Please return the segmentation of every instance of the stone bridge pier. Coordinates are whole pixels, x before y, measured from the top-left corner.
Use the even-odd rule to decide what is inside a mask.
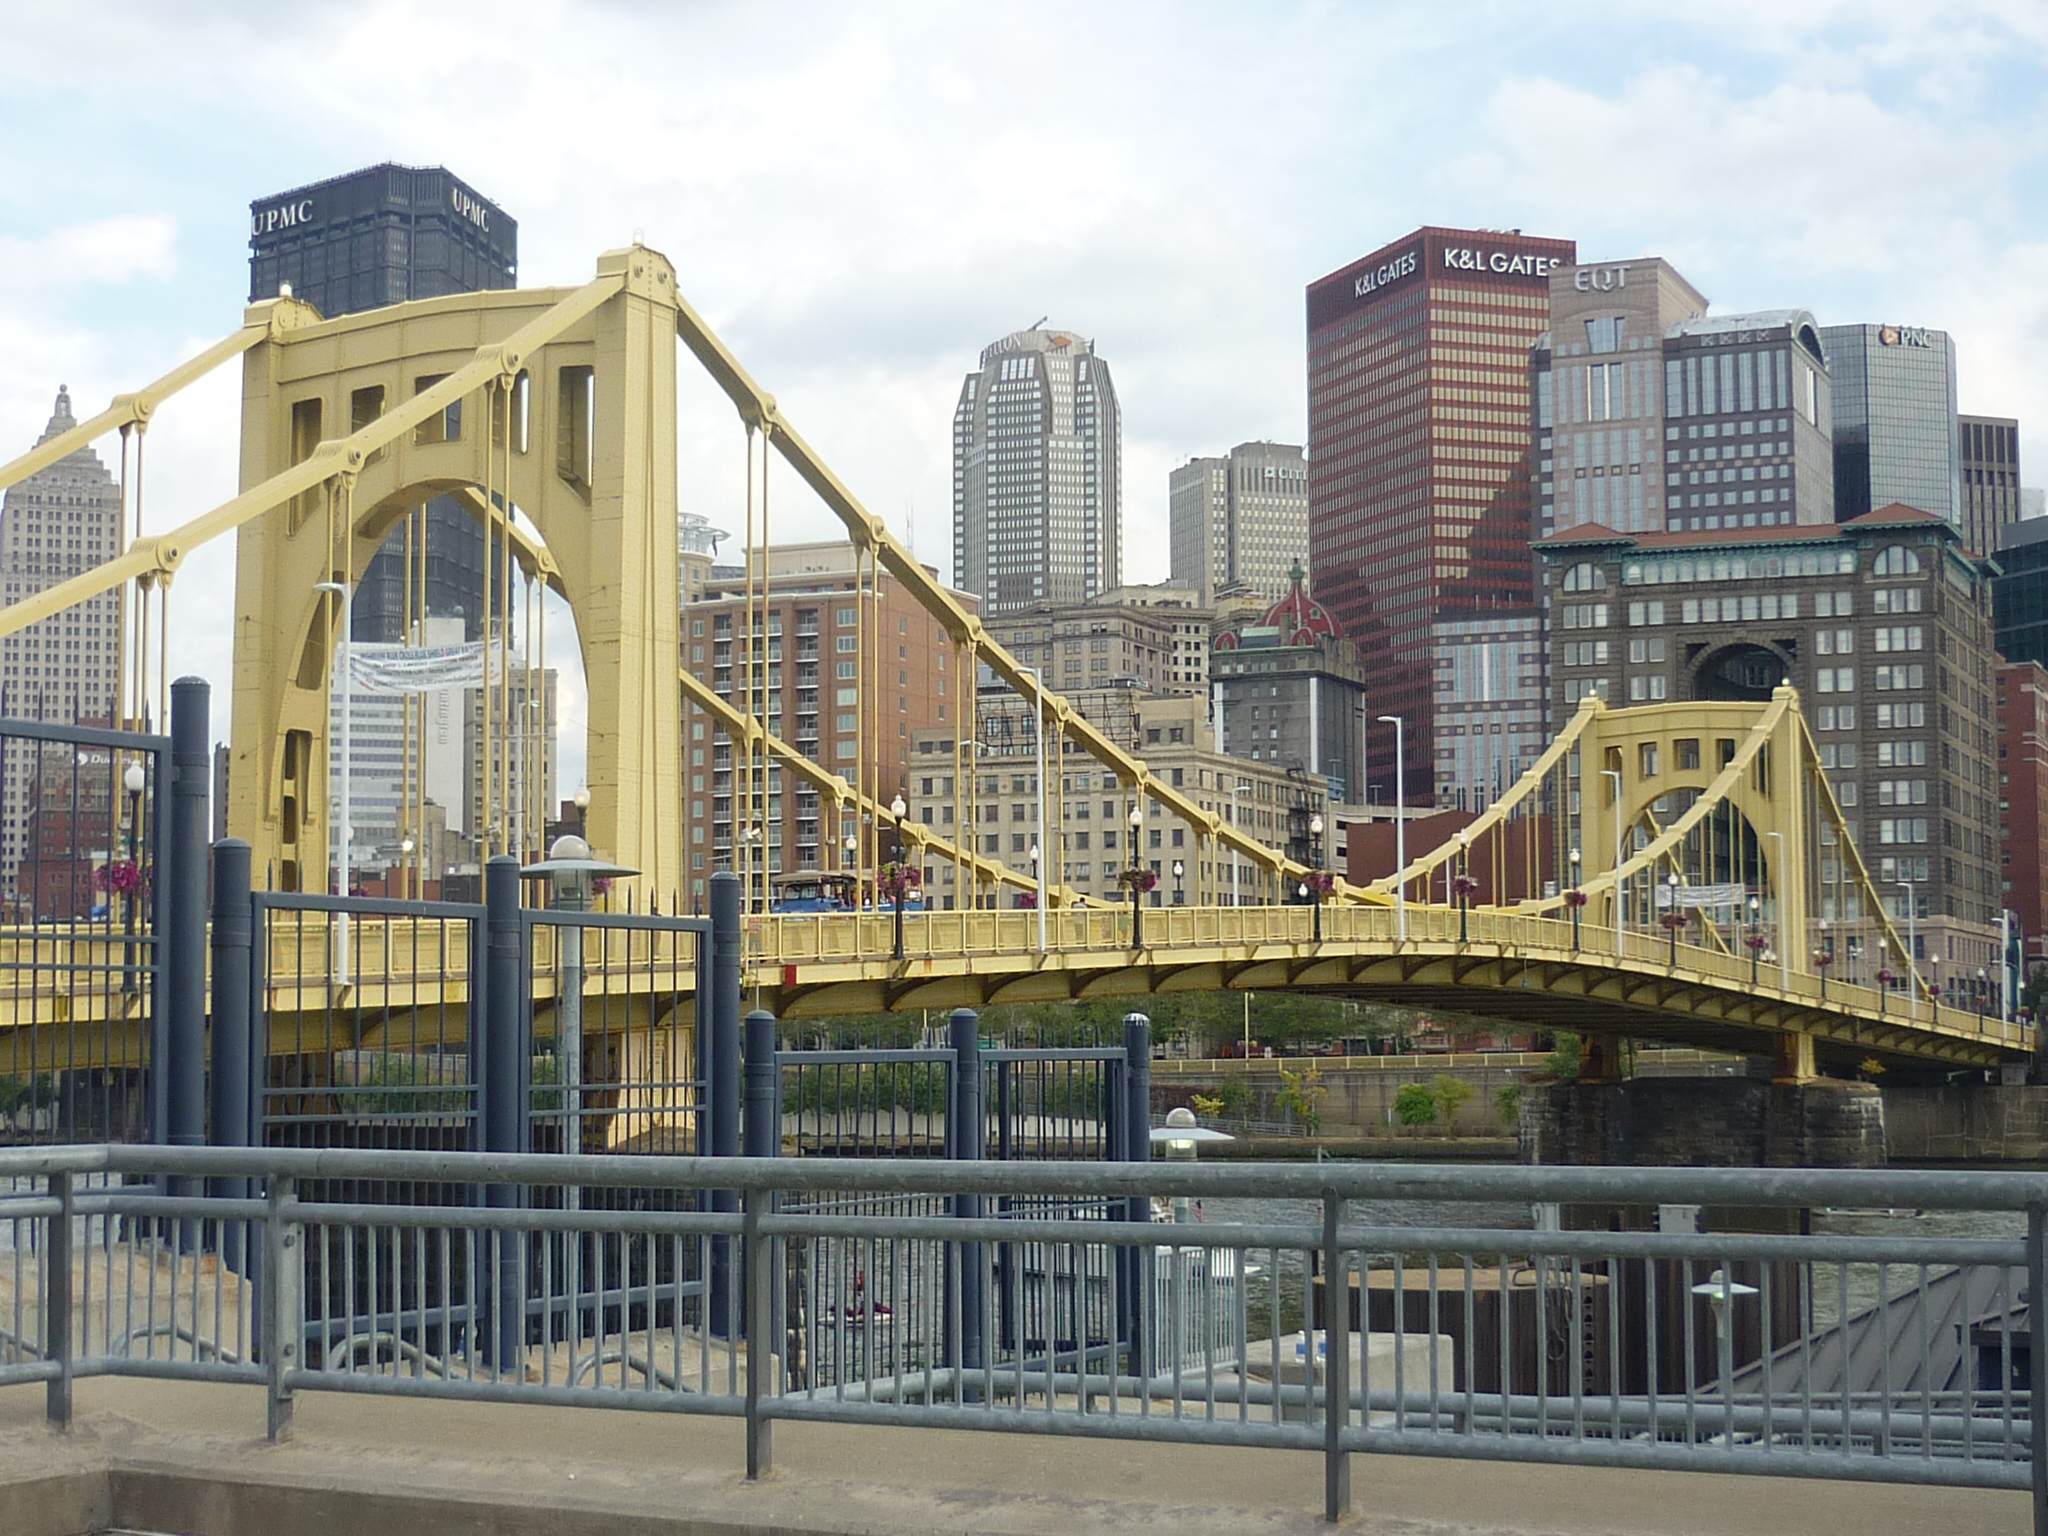
[[[1542,1165],[1595,1165],[1862,1168],[1884,1166],[1888,1155],[1883,1098],[1874,1084],[1818,1078],[1792,1084],[1739,1076],[1558,1083],[1528,1089],[1522,1097],[1519,1130],[1521,1162]]]

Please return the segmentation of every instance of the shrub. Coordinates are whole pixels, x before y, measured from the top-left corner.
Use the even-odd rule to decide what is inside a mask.
[[[1420,1127],[1434,1124],[1438,1117],[1438,1100],[1428,1086],[1420,1083],[1410,1083],[1402,1087],[1396,1094],[1393,1107],[1395,1117],[1399,1124],[1409,1127]]]

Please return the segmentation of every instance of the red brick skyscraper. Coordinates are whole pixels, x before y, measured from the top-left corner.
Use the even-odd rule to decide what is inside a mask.
[[[1405,722],[1406,788],[1412,803],[1431,803],[1436,793],[1437,624],[1532,612],[1530,349],[1548,326],[1549,272],[1576,259],[1573,242],[1428,226],[1310,285],[1307,291],[1310,542],[1314,591],[1368,658],[1368,711],[1401,716]],[[1368,733],[1368,782],[1385,802],[1394,794],[1393,733],[1376,723]]]

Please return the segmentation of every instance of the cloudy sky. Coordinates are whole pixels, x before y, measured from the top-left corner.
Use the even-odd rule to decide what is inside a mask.
[[[816,446],[928,561],[949,563],[949,416],[962,373],[985,342],[1043,316],[1093,337],[1112,367],[1125,410],[1125,567],[1134,580],[1166,574],[1166,472],[1178,461],[1255,437],[1300,440],[1304,421],[1302,294],[1305,283],[1422,223],[1506,227],[1575,239],[1585,260],[1661,254],[1725,309],[1805,304],[1825,322],[1888,320],[1950,329],[1961,346],[1963,408],[2048,423],[2048,5],[2039,0],[1668,0],[1664,3],[1055,4],[991,6],[384,1],[106,3],[0,7],[0,456],[40,431],[59,380],[91,411],[236,326],[247,291],[247,206],[254,197],[386,159],[449,166],[519,219],[523,283],[580,283],[600,251],[641,235],[674,259],[687,292]],[[226,374],[165,410],[151,434],[150,524],[171,527],[233,491],[235,380]],[[729,406],[700,390],[686,397],[683,504],[733,526],[740,440]],[[193,555],[177,588],[177,665],[227,684],[230,548]],[[824,513],[784,501],[779,528],[829,535]]]

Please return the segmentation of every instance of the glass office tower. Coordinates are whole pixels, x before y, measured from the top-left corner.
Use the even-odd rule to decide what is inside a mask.
[[[1820,333],[1834,390],[1835,517],[1844,522],[1879,507],[1900,503],[1934,513],[1960,528],[1962,516],[1955,345],[1945,331],[1886,324],[1824,326]]]

